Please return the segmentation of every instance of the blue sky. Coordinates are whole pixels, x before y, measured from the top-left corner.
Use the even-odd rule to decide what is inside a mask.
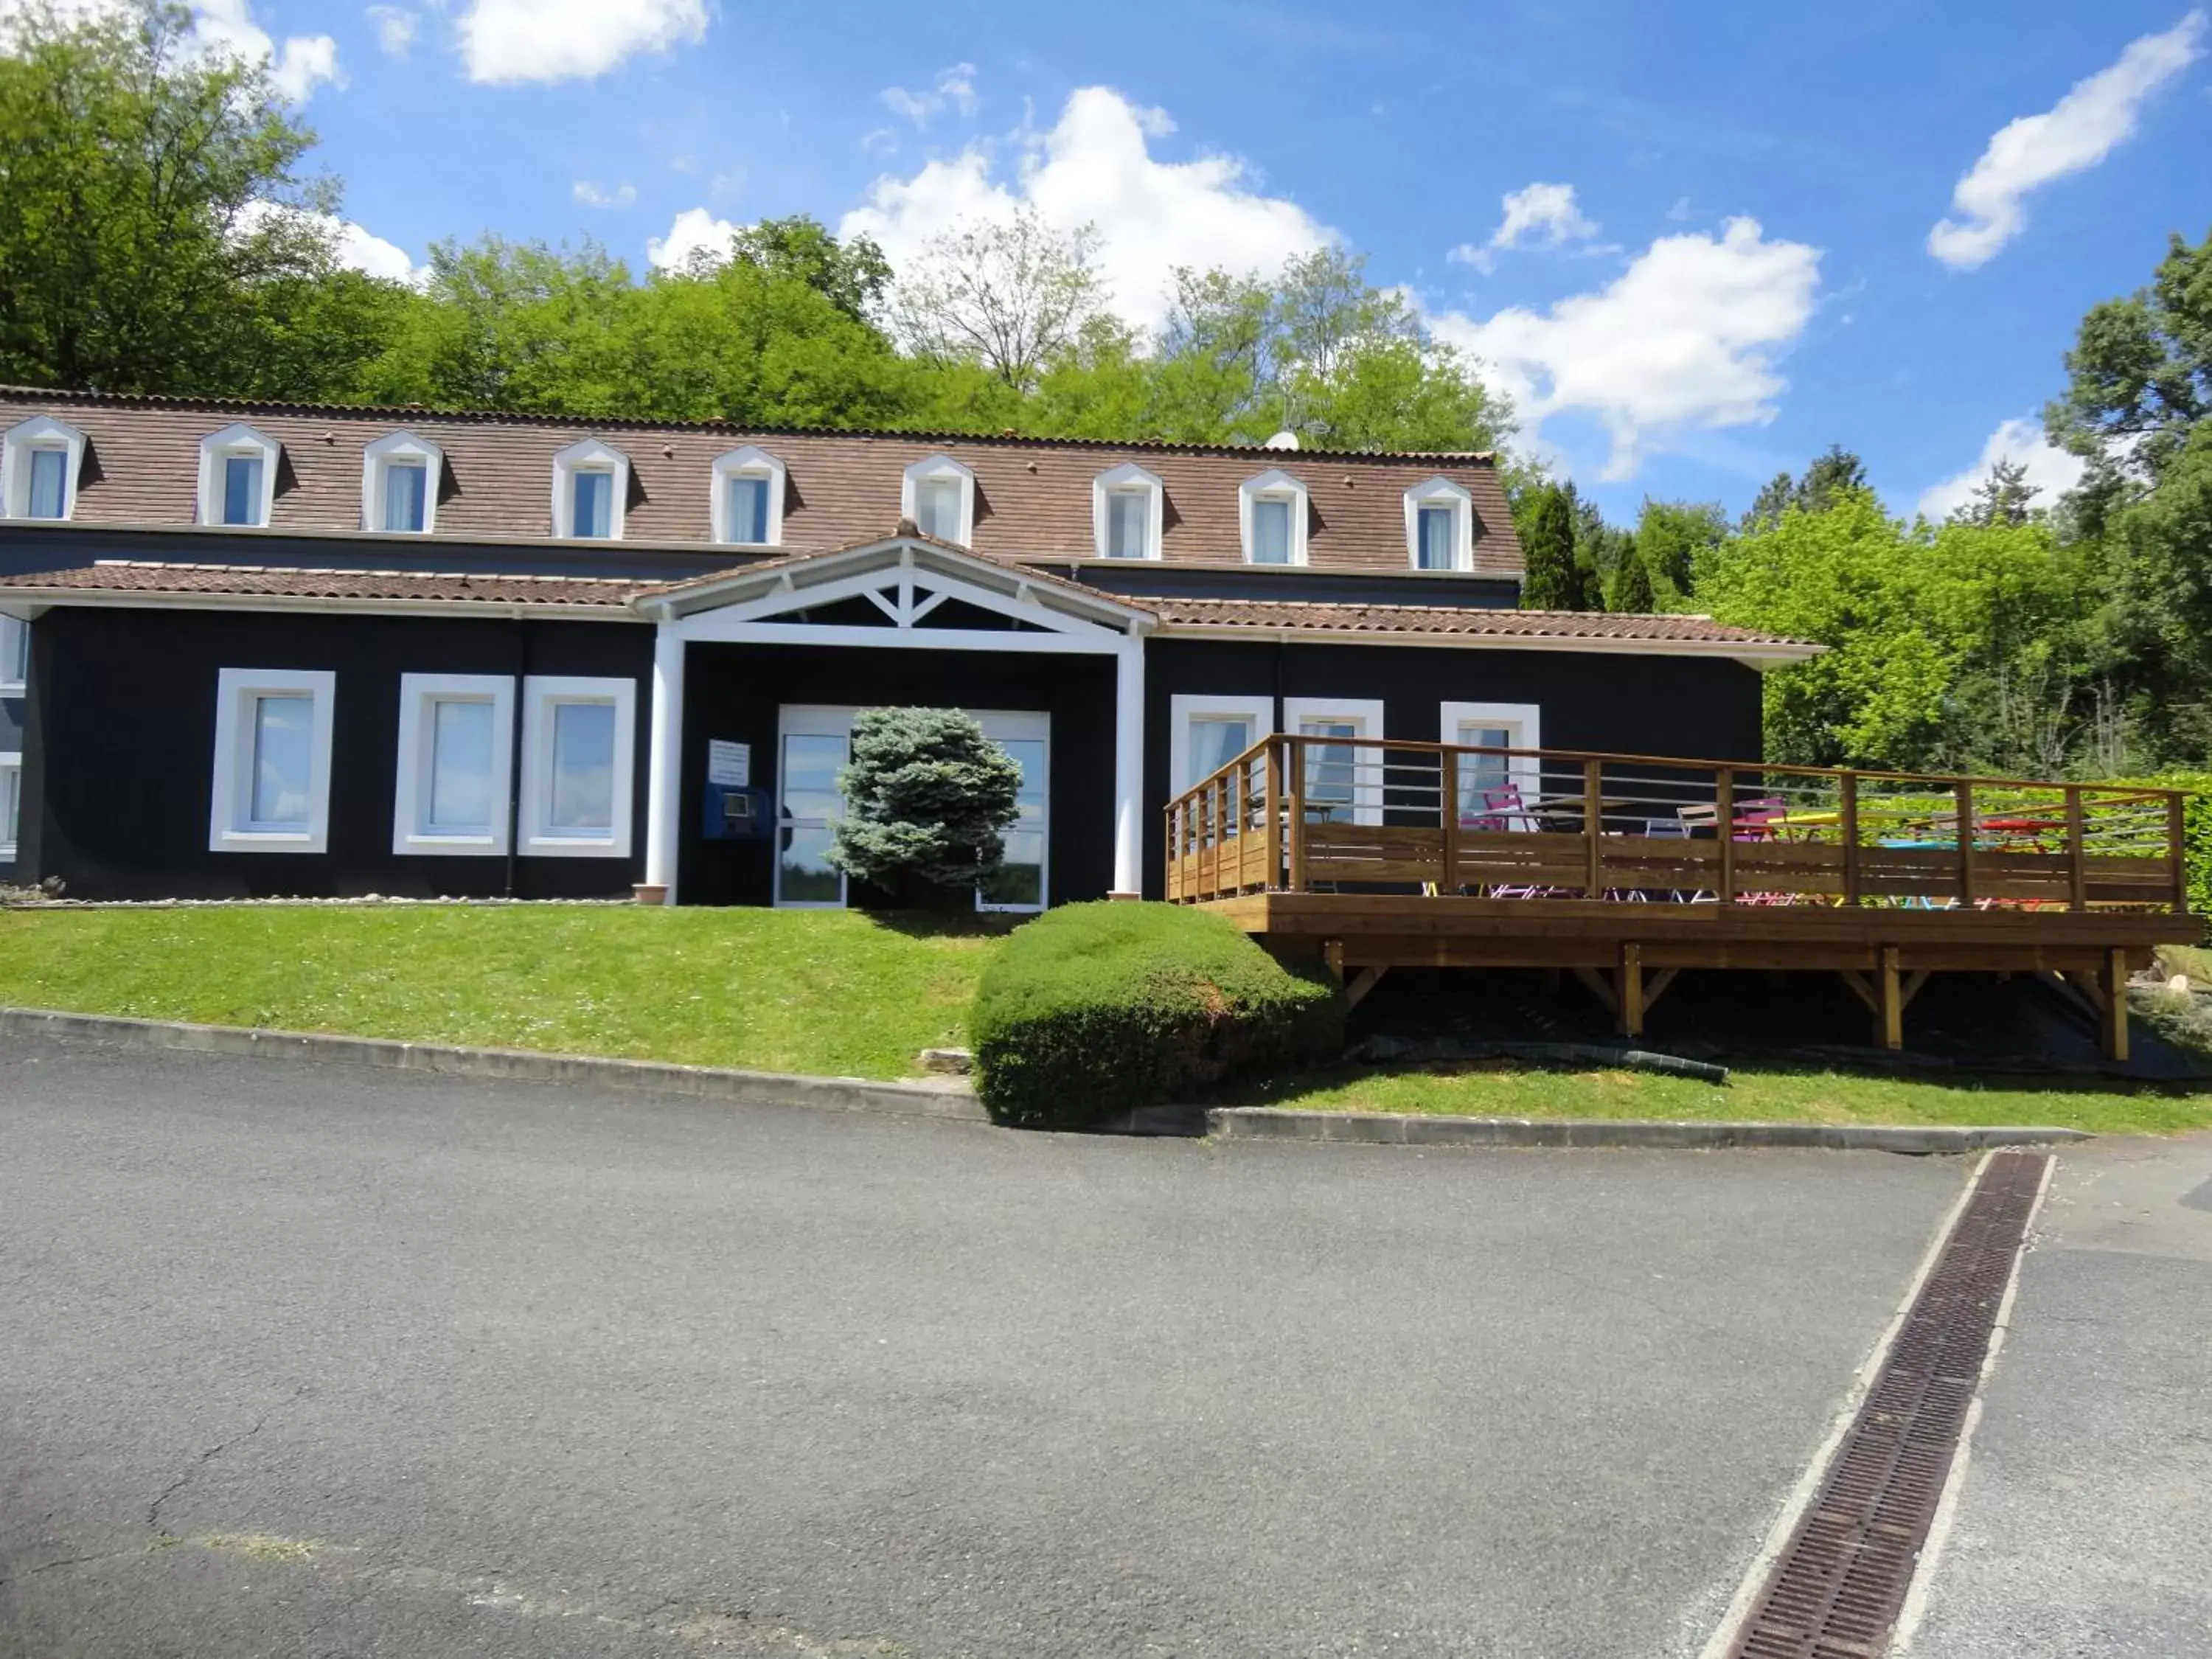
[[[2061,355],[2088,306],[2142,284],[2173,230],[2197,240],[2212,228],[2212,27],[2179,0],[2008,3],[1511,3],[1413,9],[1332,5],[746,5],[726,0],[400,0],[368,7],[289,0],[204,0],[204,30],[276,54],[347,187],[346,217],[415,261],[441,235],[595,236],[633,262],[757,216],[801,212],[878,234],[896,258],[963,214],[1002,212],[1024,199],[1048,218],[1097,224],[1119,307],[1139,321],[1156,313],[1160,280],[1173,262],[1267,266],[1328,238],[1369,254],[1373,280],[1408,288],[1443,337],[1480,354],[1524,407],[1524,433],[1620,519],[1647,493],[1745,504],[1761,480],[1838,441],[1865,456],[1876,484],[1900,512],[2008,444],[2057,485],[2063,465],[2036,445],[2033,416],[2062,384]],[[363,240],[365,261],[400,258]]]

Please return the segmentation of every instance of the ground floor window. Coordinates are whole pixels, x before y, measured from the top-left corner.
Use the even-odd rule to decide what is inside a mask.
[[[1274,699],[1267,696],[1178,694],[1170,698],[1170,795],[1178,795],[1216,772],[1274,730]]]
[[[1383,750],[1361,741],[1379,739],[1384,735],[1383,705],[1377,700],[1309,698],[1285,699],[1285,728],[1305,738],[1328,740],[1304,744],[1304,772],[1299,786],[1307,819],[1368,824],[1381,823],[1384,786]]]
[[[14,863],[17,855],[21,810],[21,753],[0,753],[0,863]]]
[[[501,855],[507,851],[512,792],[514,679],[506,676],[406,674],[401,678],[398,748],[394,807],[393,852],[401,855]]]
[[[633,679],[532,676],[524,684],[521,850],[531,855],[624,858],[629,855],[632,830],[636,682]]]
[[[827,860],[835,827],[844,808],[836,777],[849,757],[851,726],[858,708],[787,705],[781,712],[777,777],[778,802],[775,902],[784,908],[842,908],[848,901],[846,879]],[[1044,908],[1048,895],[1049,716],[1042,712],[970,710],[988,736],[1004,748],[1022,770],[1016,821],[1005,835],[1005,860],[1000,872],[977,891],[978,909],[1031,911]]]
[[[323,853],[327,848],[334,675],[329,672],[224,669],[219,672],[215,763],[211,790],[210,849],[218,852]]]
[[[0,617],[0,696],[21,696],[27,684],[29,632],[29,625],[18,618]]]
[[[1534,757],[1477,753],[1456,757],[1461,825],[1495,823],[1498,827],[1533,828],[1534,820],[1519,815],[1520,806],[1535,800],[1541,792],[1540,763]],[[1442,742],[1483,749],[1536,749],[1541,746],[1540,705],[1445,702],[1439,706]]]

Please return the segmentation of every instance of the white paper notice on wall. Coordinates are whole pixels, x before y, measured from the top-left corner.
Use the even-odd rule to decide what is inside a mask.
[[[742,787],[750,786],[750,744],[721,740],[709,740],[708,782],[724,787]]]

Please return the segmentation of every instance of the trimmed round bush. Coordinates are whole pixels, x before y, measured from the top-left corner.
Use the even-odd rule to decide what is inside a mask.
[[[1332,985],[1287,969],[1227,920],[1207,912],[1158,903],[1101,902],[1054,909],[1017,929],[981,979],[970,1019],[979,1095],[996,1121],[1025,1127],[1079,1128],[1139,1106],[1200,1098],[1227,1079],[1297,1068],[1335,1057],[1342,1045],[1342,1002]]]

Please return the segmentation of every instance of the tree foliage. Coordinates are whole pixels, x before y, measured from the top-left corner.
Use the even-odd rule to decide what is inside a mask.
[[[1588,608],[1582,574],[1576,561],[1574,502],[1564,488],[1549,484],[1539,491],[1522,536],[1526,569],[1521,601],[1526,609],[1555,611],[1581,611]]]
[[[314,287],[333,279],[332,185],[300,171],[314,137],[289,114],[263,65],[184,48],[190,15],[177,4],[62,12],[43,3],[8,12],[0,66],[0,380],[133,392],[187,392],[316,378],[311,368],[341,374],[374,329],[375,307],[354,283],[318,297]],[[324,326],[302,326],[296,313],[304,300]]]
[[[1004,859],[1003,831],[1017,818],[1019,765],[986,735],[973,716],[959,709],[895,708],[864,710],[854,719],[849,761],[837,778],[846,814],[834,830],[828,860],[845,873],[893,892],[902,891],[912,880],[968,891],[999,869]]]

